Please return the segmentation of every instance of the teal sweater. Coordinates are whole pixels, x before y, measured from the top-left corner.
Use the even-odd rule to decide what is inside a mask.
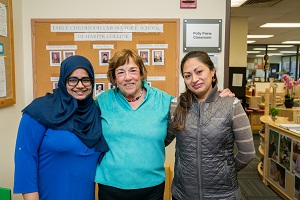
[[[118,88],[107,91],[98,96],[96,100],[101,110],[103,133],[110,149],[105,155],[100,165],[97,166],[95,182],[123,189],[136,189],[149,187],[158,185],[165,180],[165,172],[164,168],[165,152],[164,140],[167,133],[168,118],[171,101],[173,97],[155,88],[149,87],[147,83],[142,82],[147,91],[146,95],[143,101],[137,109],[133,110]]]

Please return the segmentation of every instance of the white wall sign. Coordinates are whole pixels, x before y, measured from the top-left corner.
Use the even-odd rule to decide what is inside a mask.
[[[136,32],[147,33],[163,32],[163,24],[51,24],[51,32],[109,32],[113,33],[120,32],[124,33],[125,32]]]
[[[95,77],[93,78],[97,79],[101,79],[105,78],[106,79],[107,78],[107,74],[95,74]]]
[[[220,52],[221,50],[221,39],[222,29],[221,31],[222,24],[222,20],[220,19],[203,19],[205,20],[199,19],[184,19],[183,40],[184,38],[183,45],[184,51],[201,50],[208,52]]]
[[[166,77],[164,76],[148,76],[147,79],[147,81],[165,81],[166,79]]]
[[[47,45],[46,48],[46,50],[77,50],[77,45]]]
[[[132,33],[74,33],[74,41],[132,41]]]
[[[93,49],[114,49],[114,44],[93,44]]]
[[[137,44],[136,47],[138,49],[148,49],[155,48],[166,49],[168,48],[168,44]]]

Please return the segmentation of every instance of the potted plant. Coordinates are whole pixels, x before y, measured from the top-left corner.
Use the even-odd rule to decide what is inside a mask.
[[[284,103],[286,108],[292,108],[294,104],[294,94],[293,92],[294,86],[299,84],[300,82],[300,80],[294,81],[293,80],[289,75],[285,74],[284,74],[281,79],[284,83],[284,88],[286,92],[285,93],[285,99]]]
[[[272,120],[275,121],[277,117],[277,116],[279,113],[279,109],[277,109],[273,107],[271,107],[269,113],[271,117]]]

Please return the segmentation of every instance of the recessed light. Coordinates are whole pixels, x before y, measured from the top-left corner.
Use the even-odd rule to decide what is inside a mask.
[[[253,50],[266,50],[266,48],[253,48]],[[269,46],[267,50],[277,50],[277,48],[269,48]]]
[[[292,27],[300,27],[300,23],[267,23],[260,26],[260,27],[264,28],[268,27],[268,28],[270,27],[277,28],[275,27],[279,28],[283,28],[287,27],[285,28]]]
[[[252,53],[255,54],[262,52],[260,51],[247,51],[247,53],[252,54]]]
[[[268,45],[268,47],[272,47],[283,48],[292,47],[295,45]]]
[[[231,0],[231,7],[238,7],[242,5],[246,0]]]
[[[273,35],[247,35],[247,38],[269,38],[275,36]]]
[[[281,53],[268,53],[269,56],[280,56],[284,54]]]
[[[300,44],[300,41],[283,41],[285,42],[281,42],[284,44]]]
[[[296,54],[296,51],[281,51],[278,53],[287,54]]]

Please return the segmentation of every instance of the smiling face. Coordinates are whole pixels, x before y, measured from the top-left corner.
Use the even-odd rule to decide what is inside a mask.
[[[196,58],[189,58],[185,63],[183,67],[183,76],[186,87],[190,90],[197,96],[199,101],[201,101],[205,100],[209,93],[212,89],[212,77],[213,77],[215,73],[215,68],[211,71],[208,66],[201,62]]]
[[[132,58],[129,58],[129,62],[124,64],[125,65],[120,66],[115,70],[116,82],[117,85],[120,90],[126,98],[131,99],[137,97],[141,91],[142,85],[142,79],[139,68],[133,61]]]
[[[68,80],[66,80],[66,86],[68,93],[78,100],[82,100],[83,99],[92,92],[92,84],[88,85],[90,86],[85,86],[82,84],[82,80],[77,82],[79,83],[75,86],[71,86],[68,84]],[[67,77],[70,78],[76,78],[78,79],[89,78],[89,74],[88,73],[85,69],[79,68],[77,69],[76,69]]]

